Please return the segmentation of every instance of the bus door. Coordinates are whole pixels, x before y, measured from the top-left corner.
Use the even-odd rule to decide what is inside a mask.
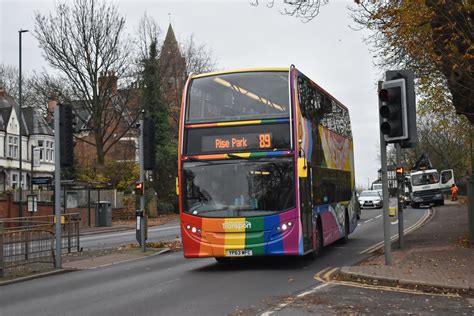
[[[312,168],[308,168],[309,170],[307,177],[300,177],[299,180],[301,218],[303,233],[303,239],[304,251],[305,253],[313,249],[313,225],[312,202]]]

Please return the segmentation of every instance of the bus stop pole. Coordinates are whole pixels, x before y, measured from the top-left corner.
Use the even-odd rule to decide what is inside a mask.
[[[383,216],[384,238],[384,243],[385,265],[392,265],[391,254],[390,226],[389,209],[388,181],[387,178],[387,159],[386,144],[384,136],[379,128],[380,138],[381,162],[382,189],[383,197]],[[382,83],[380,80],[378,83],[378,91],[380,91],[382,87]],[[379,113],[379,127],[382,123],[382,118]],[[379,98],[379,110],[381,106],[381,102]]]
[[[139,147],[139,151],[140,173],[140,182],[143,183],[143,193],[140,197],[140,210],[142,211],[142,215],[140,219],[140,224],[141,232],[140,230],[141,242],[141,251],[146,252],[145,229],[146,229],[145,224],[145,188],[144,184],[145,180],[144,169],[144,143],[143,139],[144,123],[143,116],[140,122],[140,128]]]

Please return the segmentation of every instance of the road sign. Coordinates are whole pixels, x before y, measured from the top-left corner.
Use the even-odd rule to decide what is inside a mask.
[[[32,184],[35,185],[47,185],[51,184],[52,180],[52,178],[50,177],[33,177],[32,180]]]

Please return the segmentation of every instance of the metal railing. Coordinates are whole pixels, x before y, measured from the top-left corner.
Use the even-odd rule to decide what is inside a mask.
[[[104,201],[110,201],[113,208],[121,208],[125,206],[124,199],[126,193],[116,190],[76,189],[67,189],[66,194],[67,204],[69,208],[82,207],[88,207],[89,202]],[[35,193],[39,202],[53,202],[54,191],[50,190],[33,190],[35,191],[24,190],[22,193],[22,197],[23,201],[27,201],[27,196]],[[15,191],[13,195],[13,200],[16,202],[20,200],[20,195],[19,191]],[[64,201],[64,190],[61,193],[61,201]]]
[[[5,269],[17,266],[35,263],[50,263],[54,265],[55,238],[54,216],[35,216],[0,220],[0,277],[2,277]],[[80,251],[79,226],[80,221],[79,214],[72,213],[63,215],[62,226],[61,248],[66,252]]]

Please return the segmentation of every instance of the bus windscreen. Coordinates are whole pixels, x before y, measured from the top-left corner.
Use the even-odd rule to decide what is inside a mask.
[[[202,77],[193,79],[190,86],[187,105],[186,119],[186,123],[218,122],[227,121],[249,120],[275,118],[289,118],[289,100],[288,72],[283,72],[267,71],[265,72],[253,72],[231,73]]]

